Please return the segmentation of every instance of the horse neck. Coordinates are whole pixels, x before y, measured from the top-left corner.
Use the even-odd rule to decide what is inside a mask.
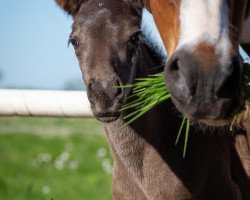
[[[141,185],[141,181],[143,178],[143,164],[146,158],[144,152],[147,152],[153,160],[157,162],[162,163],[162,165],[166,166],[169,164],[164,162],[165,155],[168,155],[169,151],[178,150],[174,144],[180,123],[179,119],[174,115],[169,104],[163,104],[154,108],[129,125],[123,127],[124,121],[122,117],[114,122],[105,125],[105,130],[109,144],[112,150],[114,156],[115,162],[115,169],[125,169],[127,173],[131,174],[133,178],[137,183],[137,185]],[[178,153],[179,155],[175,158],[181,158],[181,153]],[[168,153],[165,153],[167,149]],[[177,152],[173,153],[177,154]]]

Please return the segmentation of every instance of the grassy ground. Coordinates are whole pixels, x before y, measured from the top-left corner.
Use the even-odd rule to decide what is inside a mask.
[[[0,200],[67,200],[71,199],[76,200],[106,200],[111,199],[111,182],[112,160],[105,138],[101,124],[93,119],[69,119],[41,118],[0,118]]]

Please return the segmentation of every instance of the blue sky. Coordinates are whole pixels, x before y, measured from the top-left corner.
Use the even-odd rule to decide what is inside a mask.
[[[0,21],[1,27],[0,36],[1,40],[0,51],[0,70],[3,74],[3,78],[0,81],[0,88],[8,87],[29,88],[60,89],[64,87],[65,82],[73,80],[81,80],[81,74],[79,69],[77,60],[74,54],[74,50],[71,46],[67,47],[67,42],[71,29],[72,19],[69,17],[56,6],[54,0],[24,0],[20,1],[12,0],[0,0],[1,4],[0,9]],[[149,15],[145,17],[148,24],[152,24],[150,16]]]
[[[0,9],[0,23],[1,27],[0,36],[1,40],[0,51],[0,70],[3,74],[3,77],[0,81],[0,88],[10,87],[25,88],[61,89],[62,89],[67,81],[76,80],[81,80],[81,75],[77,60],[74,54],[74,50],[71,46],[67,47],[67,42],[71,29],[72,19],[69,17],[58,8],[53,0],[24,0],[20,1],[14,0],[0,0],[1,4]],[[154,26],[152,16],[145,11],[144,22],[154,38],[156,34],[156,29]]]
[[[20,1],[12,0],[1,0],[0,13],[0,21],[1,27],[0,36],[1,40],[0,51],[0,71],[4,74],[3,78],[0,82],[0,87],[2,88],[6,86],[23,87],[30,87],[52,89],[62,88],[65,81],[73,79],[81,78],[80,72],[77,61],[74,54],[73,48],[67,46],[67,41],[70,31],[72,20],[56,6],[54,0],[24,0]]]

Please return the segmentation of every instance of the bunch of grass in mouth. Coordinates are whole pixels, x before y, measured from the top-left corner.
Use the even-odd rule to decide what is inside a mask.
[[[163,72],[155,75],[151,75],[146,78],[138,78],[134,84],[130,85],[122,86],[132,88],[132,94],[128,97],[126,105],[120,110],[123,111],[127,110],[132,111],[124,117],[125,122],[124,126],[126,126],[133,122],[150,110],[154,107],[158,105],[167,100],[170,100],[171,96],[165,84],[164,79]],[[184,142],[183,157],[185,157],[186,153],[187,146],[190,127],[190,121],[184,117],[177,135],[176,144],[177,145],[180,139],[180,137],[185,127],[185,137]]]
[[[125,122],[124,126],[128,125],[139,118],[154,107],[158,105],[167,100],[170,100],[171,96],[165,84],[164,79],[163,72],[155,75],[151,75],[146,78],[138,78],[134,84],[130,85],[122,86],[128,88],[132,87],[132,94],[128,97],[127,102],[120,111],[129,111],[129,114],[124,117]],[[183,157],[187,156],[186,155],[190,128],[190,121],[184,117],[183,117],[177,136],[175,144],[177,145],[180,140],[182,134],[184,131],[184,138]],[[242,100],[247,101],[250,97],[250,64],[244,63],[243,71],[242,92],[241,97],[242,95]]]

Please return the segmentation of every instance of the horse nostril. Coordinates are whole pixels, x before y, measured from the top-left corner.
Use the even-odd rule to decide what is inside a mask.
[[[166,66],[165,70],[166,74],[169,78],[170,79],[174,79],[176,84],[177,83],[180,81],[181,81],[182,77],[182,76],[179,66],[178,59],[173,59],[169,61]]]
[[[176,59],[174,60],[173,60],[169,66],[169,70],[173,72],[175,72],[179,70],[179,65],[178,61],[180,60]]]
[[[117,88],[115,96],[117,97],[122,95],[123,94],[123,90],[121,86],[122,86],[121,82],[117,80],[116,83],[116,90]]]
[[[185,99],[185,101],[190,98],[195,91],[194,85],[196,85],[192,83],[192,78],[188,72],[187,67],[182,63],[186,63],[185,59],[181,58],[184,56],[182,54],[176,53],[176,54],[172,56],[168,62],[166,64],[164,71],[165,80],[169,90],[175,98],[180,99]]]

